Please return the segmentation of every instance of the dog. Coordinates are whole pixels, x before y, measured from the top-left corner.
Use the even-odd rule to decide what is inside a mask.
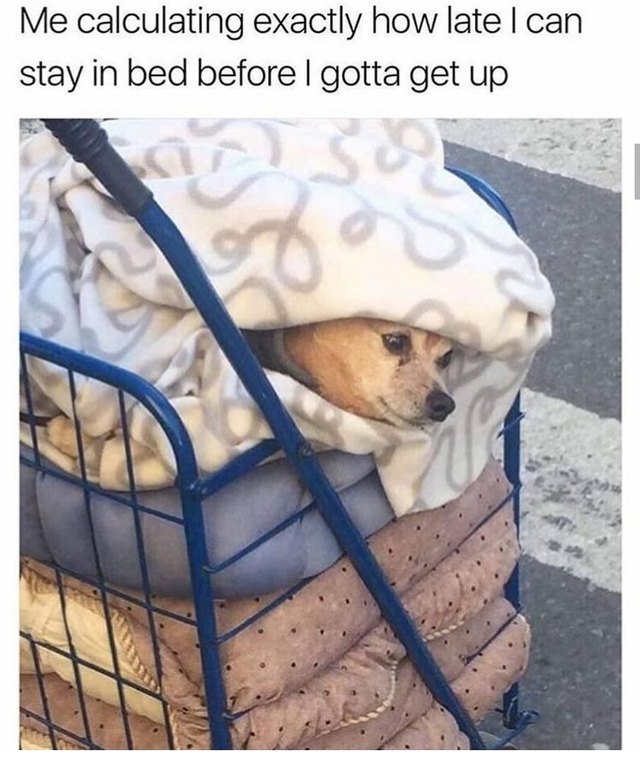
[[[449,364],[453,355],[452,342],[438,334],[383,320],[364,318],[349,318],[298,326],[275,331],[249,331],[244,333],[262,366],[289,375],[338,407],[362,417],[404,428],[425,428],[445,420],[455,410],[455,402],[445,389],[442,372]]]
[[[277,330],[245,331],[245,336],[258,360],[264,368],[289,375],[334,405],[358,416],[402,428],[428,429],[433,424],[442,422],[455,410],[455,402],[445,389],[442,372],[452,360],[453,348],[449,340],[435,333],[384,320],[364,318],[348,318],[309,324]],[[77,436],[73,422],[65,416],[58,416],[47,422],[47,438],[59,450],[72,457],[78,456]]]

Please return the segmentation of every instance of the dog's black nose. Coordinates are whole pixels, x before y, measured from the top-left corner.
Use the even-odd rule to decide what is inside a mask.
[[[447,417],[455,408],[455,402],[449,395],[442,391],[437,390],[429,393],[426,398],[426,412],[429,419],[438,422],[444,421]]]

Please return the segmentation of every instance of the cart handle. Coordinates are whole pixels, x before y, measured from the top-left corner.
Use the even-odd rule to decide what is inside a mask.
[[[134,217],[153,196],[152,192],[134,173],[110,143],[106,133],[94,119],[43,119],[43,123],[75,160],[86,165],[101,182],[113,198],[117,200],[128,214]]]

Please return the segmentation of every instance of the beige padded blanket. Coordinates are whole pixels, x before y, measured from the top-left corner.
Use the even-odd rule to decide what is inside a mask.
[[[229,711],[241,714],[232,725],[233,746],[248,749],[341,748],[464,748],[466,744],[450,716],[434,703],[350,562],[342,560],[221,647]],[[528,627],[502,597],[502,589],[517,559],[518,549],[510,502],[495,510],[508,494],[508,484],[500,466],[491,461],[481,476],[459,499],[426,515],[413,515],[397,520],[371,538],[370,545],[450,681],[475,718],[481,717],[498,701],[503,690],[523,673],[528,655]],[[154,616],[160,645],[161,677],[156,669],[146,613],[136,604],[111,598],[110,614],[120,672],[129,681],[163,697],[167,703],[168,727],[176,748],[207,748],[209,744],[199,650],[189,601],[154,599],[156,606],[184,617]],[[48,568],[26,560],[22,577],[22,627],[37,640],[68,650],[58,595]],[[114,671],[98,592],[65,576],[65,609],[77,656]],[[125,738],[115,682],[96,670],[81,667],[82,691],[94,698],[89,710],[93,741],[108,748],[123,748]],[[160,700],[127,686],[125,696],[130,716],[135,716],[136,748],[167,748],[167,724]],[[75,677],[68,658],[38,645],[38,658],[52,690],[75,696]],[[256,599],[216,603],[219,632],[225,633],[269,602],[269,596]],[[23,651],[23,706],[40,712],[29,644]],[[74,722],[81,737],[85,736],[75,698],[54,703],[64,728]],[[30,718],[22,720],[32,743],[42,728]]]

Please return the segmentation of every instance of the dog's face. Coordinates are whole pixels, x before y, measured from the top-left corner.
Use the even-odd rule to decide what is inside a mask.
[[[289,330],[286,342],[294,360],[316,380],[318,392],[332,403],[356,414],[402,427],[426,428],[431,424],[444,421],[455,408],[455,403],[445,390],[442,375],[453,354],[450,341],[436,334],[387,321],[357,318],[331,321]]]
[[[398,425],[423,427],[430,422],[443,422],[456,407],[452,397],[445,391],[442,375],[443,370],[449,365],[453,352],[450,341],[434,333],[395,324],[376,321],[367,328],[374,335],[366,343],[370,357],[371,378],[365,379],[365,385],[371,398],[375,399],[382,419]]]

